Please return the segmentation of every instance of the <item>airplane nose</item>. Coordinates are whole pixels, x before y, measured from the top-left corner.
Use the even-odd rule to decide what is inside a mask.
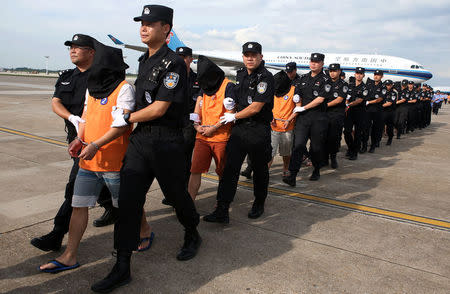
[[[428,71],[427,71],[425,75],[425,78],[430,79],[433,77],[432,73]]]

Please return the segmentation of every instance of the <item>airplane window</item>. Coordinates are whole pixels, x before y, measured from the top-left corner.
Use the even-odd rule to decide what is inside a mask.
[[[414,68],[414,65],[411,65],[411,68]]]
[[[424,69],[424,67],[423,66],[419,66],[419,68]]]

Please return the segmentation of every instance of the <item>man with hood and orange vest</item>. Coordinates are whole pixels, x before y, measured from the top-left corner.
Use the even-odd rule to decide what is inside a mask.
[[[293,110],[295,107],[295,103],[293,99],[294,95],[295,87],[287,73],[285,71],[281,71],[274,75],[274,105],[272,110],[273,118],[271,125],[271,133],[272,159],[269,163],[269,169],[278,150],[283,159],[283,172],[282,177],[285,177],[289,175],[289,164],[291,155],[293,139],[293,131],[295,123],[295,115],[293,115]]]
[[[133,87],[125,81],[125,70],[129,66],[124,63],[121,49],[113,48],[95,41],[95,57],[88,76],[85,106],[82,117],[83,121],[79,125],[78,136],[69,144],[69,152],[71,156],[80,158],[80,167],[75,182],[72,203],[73,210],[70,222],[68,244],[63,254],[57,258],[40,267],[41,272],[55,273],[80,267],[77,261],[77,250],[87,225],[88,217],[88,207],[94,207],[103,185],[107,186],[111,194],[114,207],[118,207],[118,202],[120,182],[120,171],[124,155],[128,145],[128,139],[133,127],[129,125],[123,127],[115,128],[111,112],[118,108],[125,112],[133,111],[135,106],[135,100]]]
[[[197,132],[192,161],[190,178],[188,188],[190,196],[195,199],[201,184],[201,173],[208,172],[212,158],[214,158],[217,175],[222,178],[226,155],[225,151],[227,143],[231,133],[232,124],[227,124],[223,125],[220,121],[225,112],[233,112],[235,105],[234,98],[234,84],[227,78],[222,70],[205,56],[199,55],[197,65],[198,73],[198,80],[201,90],[199,98],[197,100],[194,112],[190,116],[194,123],[194,127]]]

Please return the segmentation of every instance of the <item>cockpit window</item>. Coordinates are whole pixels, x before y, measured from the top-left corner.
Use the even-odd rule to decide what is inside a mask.
[[[411,65],[411,68],[415,68],[414,65]]]

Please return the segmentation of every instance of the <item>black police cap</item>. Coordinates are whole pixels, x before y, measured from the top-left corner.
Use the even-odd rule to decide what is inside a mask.
[[[259,43],[255,42],[247,42],[243,45],[242,50],[242,52],[243,54],[247,52],[252,52],[261,54],[262,52],[262,47]]]
[[[142,14],[141,16],[134,17],[134,21],[138,22],[139,21],[146,21],[150,22],[163,21],[171,25],[172,27],[173,21],[173,9],[166,6],[160,5],[145,5],[143,9]]]
[[[386,80],[385,83],[387,85],[393,85],[393,81],[389,79],[390,80]]]
[[[374,75],[382,75],[385,73],[381,70],[375,70]]]
[[[414,82],[415,81],[410,80],[408,83],[408,84],[412,84],[413,86]]]
[[[357,67],[356,66],[355,73],[359,73],[364,74],[365,72],[365,68],[361,67]]]
[[[188,56],[192,56],[192,49],[188,47],[179,47],[176,49],[176,53],[179,55]]]
[[[297,69],[297,66],[296,62],[290,62],[286,64],[286,72],[291,72]]]
[[[402,80],[401,84],[403,85],[407,85],[408,84],[408,80],[404,79],[405,80]]]
[[[330,71],[335,70],[340,70],[341,68],[340,69],[340,64],[338,63],[332,63],[334,64],[330,64],[328,68]]]
[[[344,71],[341,71],[340,76],[340,77],[344,77],[344,79],[346,75]]]
[[[90,47],[90,48],[94,49],[94,41],[95,39],[87,35],[81,34],[75,34],[72,39],[71,41],[65,41],[64,45],[69,46],[75,45],[80,46]]]
[[[324,61],[325,55],[320,53],[312,53],[310,59],[311,61],[316,62]]]

